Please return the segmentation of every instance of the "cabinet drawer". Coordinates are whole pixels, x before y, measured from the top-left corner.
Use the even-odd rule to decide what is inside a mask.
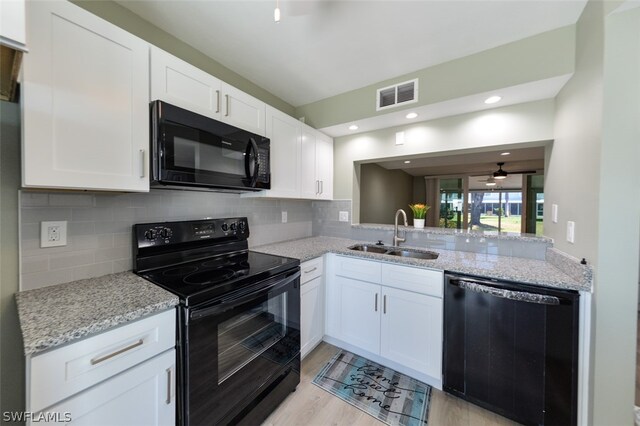
[[[175,346],[176,338],[175,328],[176,313],[173,309],[79,341],[30,358],[28,390],[30,403],[27,409],[31,411],[39,411],[82,390],[94,385]]]
[[[414,292],[442,298],[443,292],[443,281],[444,277],[443,272],[400,265],[390,264],[382,264],[382,284],[386,286]]]
[[[381,283],[381,263],[377,262],[340,256],[335,257],[335,273],[336,275],[363,281],[379,284]]]
[[[323,257],[319,257],[314,259],[307,261],[301,264],[300,268],[301,272],[301,285],[316,278],[322,276],[323,272]]]

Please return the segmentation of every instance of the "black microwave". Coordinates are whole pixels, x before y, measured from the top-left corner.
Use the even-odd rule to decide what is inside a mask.
[[[255,191],[270,189],[270,140],[264,137],[161,101],[157,100],[151,103],[151,166],[152,174],[151,185],[156,187],[233,192]]]

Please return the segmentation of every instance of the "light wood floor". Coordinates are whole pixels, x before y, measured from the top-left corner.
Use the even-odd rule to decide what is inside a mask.
[[[264,422],[264,426],[335,425],[361,426],[368,425],[378,426],[383,424],[373,417],[314,385],[311,382],[320,369],[339,349],[333,346],[323,342],[302,361],[301,381],[296,390]],[[429,414],[429,426],[461,426],[518,425],[505,418],[437,390],[433,389]]]

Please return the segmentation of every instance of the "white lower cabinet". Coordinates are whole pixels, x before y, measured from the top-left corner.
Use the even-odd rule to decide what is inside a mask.
[[[328,342],[348,349],[424,381],[441,389],[442,374],[443,304],[442,298],[443,272],[348,257],[330,255],[327,266],[326,287],[326,333]]]
[[[303,263],[301,266],[301,304],[300,308],[301,314],[301,357],[303,358],[322,341],[324,334],[324,287],[322,270],[323,262],[323,258],[318,258]]]
[[[81,393],[47,409],[48,412],[63,413],[69,413],[72,425],[100,426],[123,425],[175,425],[175,351],[171,350],[126,371]]]
[[[57,420],[67,420],[63,414],[67,412],[72,424],[85,425],[162,425],[175,424],[175,413],[176,311],[171,309],[92,336],[27,358],[27,391],[26,410],[32,412],[46,414],[57,413]]]

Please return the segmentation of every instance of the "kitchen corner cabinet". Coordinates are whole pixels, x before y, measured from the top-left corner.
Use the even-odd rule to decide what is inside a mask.
[[[160,100],[263,136],[265,135],[265,114],[266,104],[194,66],[152,45],[150,58],[151,76],[151,101]]]
[[[176,406],[175,378],[176,374],[175,330],[176,314],[173,309],[132,322],[120,327],[27,358],[27,389],[26,410],[33,413],[46,412],[69,413],[74,425],[111,425],[115,424],[146,425],[174,425]]]
[[[266,106],[266,136],[270,139],[271,177],[271,189],[259,192],[245,193],[243,197],[289,198],[331,200],[333,196],[333,139],[315,129],[272,107]]]
[[[0,2],[0,44],[21,51],[26,51],[25,14],[25,0],[13,0],[9,1],[4,1]]]
[[[302,263],[300,267],[301,271],[301,348],[301,357],[303,358],[309,353],[322,341],[324,334],[324,292],[323,269],[323,258],[319,257]]]
[[[149,74],[148,43],[67,1],[34,1],[26,3],[26,22],[30,53],[25,56],[23,73],[23,187],[39,188],[82,189],[141,192],[149,191],[148,164],[149,132]]]
[[[364,355],[440,388],[442,381],[443,272],[342,256],[331,256],[327,266],[326,303],[326,332],[329,342]]]

